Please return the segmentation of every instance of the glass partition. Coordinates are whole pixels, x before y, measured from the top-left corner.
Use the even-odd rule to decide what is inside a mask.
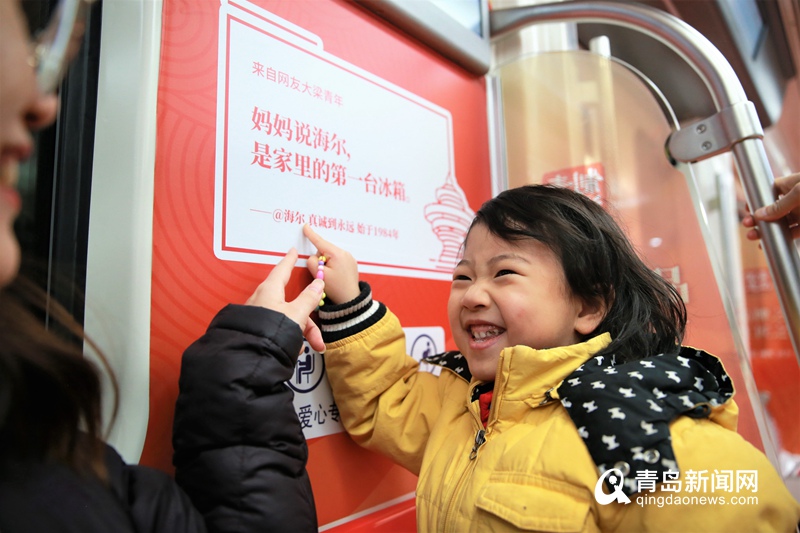
[[[504,65],[491,72],[499,81],[503,111],[499,111],[505,143],[506,184],[509,188],[529,183],[552,183],[576,189],[606,207],[616,217],[647,264],[676,286],[686,303],[689,319],[685,344],[704,349],[720,357],[737,385],[736,400],[740,408],[739,433],[777,462],[741,334],[747,333],[740,324],[741,302],[734,304],[724,283],[723,270],[716,255],[691,166],[680,169],[672,166],[665,155],[664,144],[675,126],[668,104],[658,99],[658,91],[630,69],[605,56],[585,51],[539,53]]]

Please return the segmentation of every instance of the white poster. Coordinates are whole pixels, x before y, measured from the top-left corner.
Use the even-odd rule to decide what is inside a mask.
[[[421,278],[449,279],[467,229],[473,216],[455,176],[451,116],[449,111],[325,52],[320,38],[249,3],[222,3],[220,17],[214,250],[219,259],[274,264],[294,245],[303,256],[315,252],[302,235],[301,226],[307,223],[328,240],[352,253],[359,263],[359,271]]]

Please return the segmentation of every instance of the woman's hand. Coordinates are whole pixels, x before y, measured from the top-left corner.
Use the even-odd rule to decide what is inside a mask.
[[[300,326],[304,336],[312,348],[320,353],[325,351],[325,345],[318,327],[309,316],[317,307],[320,301],[325,284],[323,280],[314,279],[293,301],[286,301],[285,288],[290,278],[292,270],[298,258],[298,253],[293,247],[287,254],[273,269],[266,278],[257,288],[247,301],[245,305],[259,306],[282,313]]]
[[[307,223],[303,228],[303,233],[317,249],[317,253],[308,258],[308,268],[313,277],[317,275],[319,256],[324,255],[326,259],[324,267],[324,278],[326,286],[326,295],[334,304],[340,304],[348,302],[359,296],[360,292],[358,281],[358,266],[356,261],[350,253],[330,243],[318,235]]]
[[[800,201],[800,172],[786,176],[775,178],[774,188],[778,198],[776,202],[758,209],[752,215],[748,214],[743,218],[742,223],[745,227],[751,228],[745,236],[750,240],[759,240],[760,236],[756,227],[757,221],[777,221],[785,218],[794,238],[800,238]]]

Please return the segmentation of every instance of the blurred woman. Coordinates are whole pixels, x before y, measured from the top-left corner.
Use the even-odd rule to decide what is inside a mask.
[[[80,343],[70,342],[47,331],[36,315],[37,307],[42,309],[47,301],[39,289],[17,277],[21,252],[12,226],[22,204],[16,188],[19,164],[33,153],[32,131],[53,123],[58,107],[57,97],[40,85],[36,70],[37,62],[46,59],[33,53],[19,0],[0,0],[0,531],[30,531],[206,531],[202,517],[167,475],[145,468],[126,466],[118,454],[101,440],[101,388],[98,370],[84,358]],[[79,326],[59,306],[49,303],[47,310],[78,339],[84,339]],[[53,24],[72,33],[61,21]],[[69,58],[65,52],[60,69]]]
[[[99,370],[83,356],[83,343],[94,349],[102,365],[108,366],[100,352],[86,339],[79,325],[37,287],[19,278],[20,248],[12,227],[22,205],[16,186],[19,164],[33,153],[32,131],[54,122],[59,102],[53,92],[69,60],[79,45],[83,25],[80,16],[69,15],[83,11],[91,0],[62,0],[39,45],[32,46],[19,0],[0,0],[0,531],[7,533],[39,531],[90,532],[203,532],[208,530],[267,531],[316,531],[316,517],[305,465],[308,451],[282,381],[262,395],[273,395],[279,400],[263,402],[258,416],[296,422],[264,447],[275,447],[274,455],[291,454],[292,472],[286,467],[271,475],[271,486],[245,484],[246,479],[226,469],[215,472],[208,469],[192,448],[207,422],[188,411],[175,435],[185,460],[178,470],[186,473],[188,491],[218,486],[220,491],[202,490],[202,506],[196,506],[167,474],[150,468],[126,464],[115,450],[102,441],[101,386]],[[268,352],[238,354],[240,358],[267,358],[274,369],[291,373],[304,332],[311,342],[322,349],[321,333],[307,317],[319,302],[323,281],[316,281],[294,301],[285,302],[284,289],[296,256],[277,266],[245,306],[232,306],[225,317],[273,318],[280,328],[269,322],[260,323],[259,333],[278,348],[296,351],[293,358],[282,353],[277,363]],[[260,515],[271,521],[265,527],[231,509],[223,521],[210,519],[208,515],[228,505],[214,475],[225,475],[226,489],[240,488],[261,504]],[[45,328],[36,314],[45,309],[74,339],[63,339]],[[241,443],[229,435],[217,435],[230,441],[203,441],[204,449],[216,446],[224,459],[226,450]],[[198,401],[203,399],[202,387],[199,393],[190,374],[181,383]],[[229,356],[223,349],[202,349],[205,360]],[[235,413],[241,406],[231,402],[223,408]],[[288,431],[293,436],[291,443],[279,440]],[[272,461],[273,468],[281,469],[281,461]],[[271,511],[288,521],[274,520]],[[260,491],[272,491],[268,496],[259,498]],[[284,516],[293,505],[295,516]]]

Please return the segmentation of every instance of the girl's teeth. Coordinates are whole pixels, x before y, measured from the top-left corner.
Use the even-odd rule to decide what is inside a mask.
[[[483,339],[496,336],[500,334],[500,329],[490,329],[488,330],[476,331],[472,331],[472,336],[477,340],[483,340]]]

